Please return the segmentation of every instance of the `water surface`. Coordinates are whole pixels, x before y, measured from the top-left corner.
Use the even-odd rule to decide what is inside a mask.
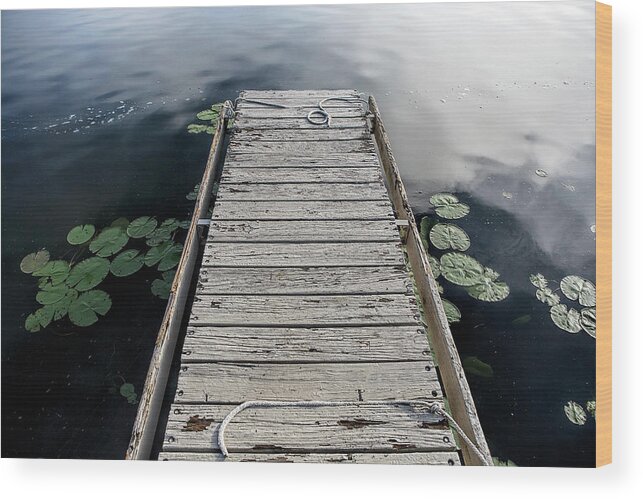
[[[297,7],[23,11],[2,13],[2,456],[9,457],[122,458],[137,408],[110,390],[116,380],[126,380],[141,388],[165,304],[150,293],[151,272],[108,285],[115,305],[106,317],[90,328],[28,334],[23,328],[25,316],[35,309],[36,280],[18,270],[22,256],[44,246],[54,254],[66,252],[66,232],[79,222],[106,225],[119,216],[188,217],[192,204],[185,196],[199,180],[211,137],[185,133],[196,112],[249,88],[356,88],[377,97],[414,210],[420,216],[433,213],[427,199],[433,192],[452,191],[471,206],[471,215],[458,222],[472,237],[471,255],[499,272],[512,289],[509,298],[495,305],[472,300],[461,288],[446,286],[445,295],[460,307],[464,318],[452,329],[462,356],[476,356],[493,367],[494,378],[469,377],[492,454],[524,466],[593,466],[595,425],[574,426],[561,410],[567,400],[589,401],[595,397],[595,341],[584,333],[568,334],[552,325],[547,307],[536,300],[527,276],[538,271],[555,280],[574,273],[594,281],[595,255],[594,128],[594,3],[587,1],[570,2]],[[539,168],[549,173],[545,179],[534,174]],[[528,314],[528,323],[513,322]]]

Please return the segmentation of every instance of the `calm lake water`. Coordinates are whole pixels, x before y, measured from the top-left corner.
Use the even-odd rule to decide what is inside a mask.
[[[435,216],[428,200],[432,193],[451,191],[471,206],[471,214],[457,222],[472,238],[469,254],[499,272],[512,289],[508,299],[498,303],[479,302],[456,286],[445,286],[445,295],[462,311],[462,320],[452,327],[462,357],[474,356],[493,367],[493,377],[468,376],[492,454],[524,466],[591,466],[594,462],[594,420],[580,427],[567,420],[562,407],[571,399],[583,404],[595,397],[595,340],[585,333],[569,334],[552,324],[548,307],[537,300],[528,274],[539,272],[556,282],[569,273],[595,280],[595,224],[594,87],[594,3],[570,2],[246,8],[21,11],[2,13],[2,457],[123,458],[137,408],[113,390],[126,381],[141,390],[165,303],[149,291],[156,274],[147,268],[129,278],[107,280],[101,287],[113,297],[112,310],[93,327],[80,328],[70,325],[29,333],[24,330],[25,317],[36,309],[37,279],[19,271],[21,257],[44,246],[58,258],[70,249],[65,239],[70,228],[83,222],[105,227],[118,217],[157,216],[187,218],[194,203],[184,198],[200,179],[211,136],[187,134],[186,128],[198,111],[250,88],[356,88],[377,97],[416,214]]]

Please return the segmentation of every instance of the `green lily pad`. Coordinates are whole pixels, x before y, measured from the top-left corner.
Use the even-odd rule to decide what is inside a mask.
[[[459,199],[455,195],[448,193],[438,193],[431,196],[429,200],[430,204],[435,207],[442,206],[459,203]]]
[[[537,299],[543,303],[548,304],[546,305],[552,306],[556,305],[560,303],[560,299],[559,295],[549,288],[547,287],[537,289],[536,294]]]
[[[21,271],[25,273],[30,274],[42,268],[49,261],[50,255],[48,251],[44,249],[35,252],[27,255],[21,260],[20,267]]]
[[[101,290],[93,290],[80,294],[78,297],[69,307],[68,314],[72,323],[81,327],[86,327],[98,322],[98,316],[104,316],[110,310],[112,302],[110,296],[105,292]]]
[[[158,271],[165,271],[171,269],[177,265],[180,260],[184,245],[167,241],[158,246],[150,248],[146,254],[144,260],[145,264],[149,267],[158,264]]]
[[[585,308],[581,310],[580,315],[580,324],[583,330],[592,337],[596,339],[596,309],[592,307],[593,308]]]
[[[568,401],[564,407],[565,414],[570,422],[577,425],[585,425],[587,418],[585,411],[581,405],[574,401]]]
[[[208,125],[200,124],[192,124],[188,125],[187,130],[189,133],[193,133],[196,134],[205,132],[208,128]]]
[[[189,229],[189,228],[191,224],[191,220],[185,220],[179,222],[179,228],[186,230]]]
[[[131,222],[127,228],[127,235],[133,238],[140,238],[145,237],[156,229],[157,225],[157,221],[154,217],[144,216],[136,219]]]
[[[441,270],[440,263],[438,259],[431,255],[428,255],[429,262],[431,269],[432,274],[434,279],[437,279],[441,274]]]
[[[530,282],[536,287],[540,289],[544,289],[548,286],[548,282],[547,280],[542,274],[538,273],[539,274],[531,274],[529,278],[530,278]]]
[[[196,200],[197,198],[200,187],[200,183],[197,183],[194,187],[192,192],[191,192],[186,195],[186,199],[189,200]]]
[[[504,461],[499,458],[493,456],[492,460],[494,465],[495,466],[516,467],[518,466],[513,462],[514,461],[508,460]]]
[[[151,291],[153,295],[159,298],[164,299],[168,299],[170,292],[172,283],[167,281],[163,279],[155,279],[151,285]]]
[[[442,302],[446,317],[449,323],[455,323],[460,321],[461,317],[461,313],[457,307],[451,302],[443,298],[442,297]]]
[[[37,294],[36,297],[37,302],[43,305],[50,305],[55,303],[63,299],[67,294],[70,289],[66,284],[61,284],[55,285],[49,284],[45,284]]]
[[[67,236],[67,240],[69,244],[74,245],[80,245],[85,243],[93,237],[95,233],[95,229],[94,225],[88,224],[83,225],[79,225],[75,227],[70,230]]]
[[[101,231],[97,237],[90,243],[89,249],[99,257],[107,257],[113,255],[122,249],[126,245],[129,240],[127,233],[120,227],[110,227]]]
[[[483,276],[480,282],[472,286],[466,288],[469,295],[479,300],[489,302],[496,302],[504,300],[510,294],[510,287],[504,282],[494,280],[499,276],[494,271],[492,275],[496,274],[496,277]]]
[[[425,249],[428,249],[430,226],[430,219],[427,217],[423,217],[420,222],[420,235],[421,241]]]
[[[568,310],[567,306],[563,304],[557,304],[550,308],[550,315],[553,321],[559,328],[571,333],[577,333],[581,330],[580,317],[580,313],[575,309],[571,308]]]
[[[197,113],[196,117],[200,120],[205,121],[213,121],[219,119],[220,113],[222,106],[214,105],[210,108]]]
[[[110,266],[110,270],[112,274],[118,277],[125,277],[133,274],[142,268],[144,261],[144,255],[139,254],[139,250],[131,249],[124,251],[115,257]]]
[[[478,261],[466,254],[453,252],[442,255],[440,262],[440,269],[443,276],[452,283],[463,286],[472,286],[480,282],[484,274],[484,269]]]
[[[60,284],[66,280],[70,271],[70,267],[68,262],[63,260],[55,260],[47,262],[47,263],[39,269],[33,272],[32,275],[39,277],[45,277],[45,279],[40,282],[45,282],[54,285]]]
[[[126,230],[130,223],[128,219],[124,217],[120,217],[112,222],[109,227],[119,227],[123,229],[124,230]]]
[[[100,257],[91,257],[80,262],[73,267],[66,282],[70,286],[79,291],[86,291],[93,288],[102,282],[109,273],[110,263],[108,259]]]
[[[165,220],[160,224],[159,229],[174,231],[175,230],[179,227],[180,223],[176,218],[169,218]]]
[[[45,306],[28,315],[25,321],[25,329],[29,332],[37,332],[45,328],[50,324],[53,319],[54,313],[53,307]]]
[[[458,251],[466,251],[470,246],[470,239],[466,232],[456,225],[443,223],[437,223],[431,230],[429,235],[431,243],[437,248],[441,250],[445,250],[452,249]]]
[[[560,284],[561,290],[566,297],[572,300],[578,300],[581,305],[587,307],[592,307],[596,305],[596,289],[593,283],[578,276],[571,275],[563,278]]]
[[[457,203],[449,205],[436,207],[435,211],[437,215],[443,218],[452,220],[462,218],[467,215],[470,211],[470,207],[463,203]]]
[[[596,402],[597,401],[593,400],[591,401],[587,401],[585,407],[586,411],[593,417],[595,418],[596,408]]]
[[[493,371],[492,367],[488,364],[475,357],[470,356],[463,359],[462,364],[464,369],[466,373],[485,378],[489,378],[493,377]]]
[[[69,306],[75,301],[78,296],[78,292],[74,289],[68,289],[68,290],[64,297],[60,300],[53,304],[47,306],[53,308],[53,320],[58,320],[63,318],[68,312]]]

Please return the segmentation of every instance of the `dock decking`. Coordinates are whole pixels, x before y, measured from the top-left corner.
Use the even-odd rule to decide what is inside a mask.
[[[218,425],[235,406],[248,400],[355,402],[351,406],[250,408],[238,414],[225,431],[230,460],[363,463],[462,464],[457,440],[444,418],[431,413],[421,404],[374,405],[371,401],[444,401],[443,389],[416,299],[400,233],[383,178],[383,171],[366,110],[355,91],[249,91],[241,94],[210,226],[183,348],[178,384],[158,459],[223,461],[217,442]],[[324,97],[353,97],[354,101],[335,100],[325,104],[333,119],[329,127],[311,124],[305,117]]]

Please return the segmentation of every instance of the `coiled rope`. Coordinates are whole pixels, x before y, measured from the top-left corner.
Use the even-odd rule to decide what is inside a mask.
[[[476,455],[485,466],[492,466],[493,464],[483,452],[471,440],[453,418],[444,409],[440,403],[417,400],[376,400],[360,402],[336,401],[279,401],[256,400],[243,402],[230,411],[220,424],[217,435],[217,442],[220,450],[224,457],[229,457],[229,452],[225,443],[225,431],[228,425],[236,415],[245,410],[251,408],[299,407],[344,407],[362,405],[384,405],[388,406],[403,405],[407,405],[411,406],[418,405],[424,406],[428,411],[436,415],[441,416],[447,420],[450,426],[454,429],[461,439]]]

